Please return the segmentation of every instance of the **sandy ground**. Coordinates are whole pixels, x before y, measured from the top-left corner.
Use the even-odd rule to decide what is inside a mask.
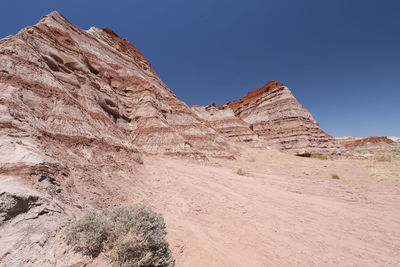
[[[400,165],[398,160],[387,162],[380,162],[356,160],[324,160],[296,157],[273,151],[265,151],[243,147],[241,157],[237,160],[214,160],[208,163],[199,163],[187,160],[155,157],[146,158],[138,180],[132,193],[135,200],[149,203],[164,215],[168,228],[168,235],[178,266],[380,266],[400,266]],[[245,170],[245,175],[235,174],[238,168]],[[334,173],[341,177],[335,180],[330,177]],[[379,172],[378,176],[373,174]]]

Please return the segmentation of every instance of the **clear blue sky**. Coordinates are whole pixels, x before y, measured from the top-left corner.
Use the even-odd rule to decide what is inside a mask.
[[[195,104],[205,105],[213,102],[220,104],[239,98],[250,90],[258,88],[270,80],[278,80],[287,84],[298,99],[314,116],[328,133],[338,136],[400,135],[400,0],[394,0],[203,0],[199,1],[174,0],[88,1],[67,0],[63,1],[28,1],[16,0],[2,2],[0,13],[0,37],[13,34],[23,27],[34,24],[45,14],[57,10],[81,28],[87,29],[91,26],[108,27],[137,46],[151,62],[160,76],[179,97],[190,105]]]

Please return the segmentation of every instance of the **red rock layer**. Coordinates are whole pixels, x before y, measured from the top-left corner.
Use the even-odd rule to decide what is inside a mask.
[[[210,114],[210,108],[208,108],[208,116],[200,114],[207,110],[207,108],[199,112],[200,108],[194,108],[198,115],[212,122],[213,127],[228,137],[234,136],[236,140],[246,140],[249,135],[252,140],[259,139],[262,143],[290,153],[301,155],[301,154],[320,153],[333,155],[341,153],[341,146],[329,135],[324,132],[306,109],[299,104],[288,88],[279,82],[272,81],[258,89],[250,92],[240,100],[230,102],[223,106],[219,107],[213,107]],[[225,124],[231,121],[236,121],[239,120],[241,124],[232,125],[228,135],[224,132]],[[224,110],[226,114],[230,110],[230,114],[226,116],[214,115],[216,110]],[[242,129],[247,129],[243,133]]]
[[[345,147],[352,147],[361,146],[367,144],[379,144],[377,143],[390,144],[395,143],[394,141],[386,137],[387,136],[383,137],[373,136],[374,137],[360,138],[350,138],[338,139],[339,144],[340,143]]]
[[[52,12],[41,20],[37,25],[21,30],[17,35],[0,40],[0,80],[1,104],[11,115],[13,121],[6,122],[17,130],[32,133],[38,136],[46,136],[65,142],[77,142],[90,143],[96,141],[115,147],[119,147],[132,151],[142,151],[148,153],[184,155],[196,157],[232,157],[234,151],[224,138],[195,115],[186,104],[179,100],[159,78],[149,63],[138,49],[107,28],[103,30],[94,27],[87,31],[79,29],[58,13]]]
[[[275,81],[270,81],[262,87],[258,89],[251,91],[241,99],[227,103],[227,104],[231,109],[236,110],[240,108],[241,106],[245,106],[249,104],[258,100],[258,98],[262,97],[262,95],[268,92],[281,86],[283,86],[283,83]]]
[[[339,145],[328,135],[322,131],[309,112],[302,107],[282,83],[271,81],[261,88],[251,92],[241,99],[220,107],[212,106],[190,108],[176,97],[159,78],[149,63],[138,49],[108,28],[102,30],[94,27],[86,31],[79,29],[58,13],[54,12],[44,17],[37,25],[22,30],[16,35],[0,40],[0,76],[1,104],[14,118],[13,122],[8,121],[8,125],[15,124],[18,120],[19,128],[39,136],[45,136],[64,142],[90,143],[95,142],[126,149],[134,152],[141,151],[154,154],[188,155],[195,157],[233,157],[235,151],[227,140],[241,141],[260,146],[266,144],[294,154],[311,153],[316,152],[330,154],[338,153]]]
[[[347,151],[355,153],[361,155],[366,153],[368,154],[372,154],[385,152],[396,151],[400,151],[400,143],[389,138],[384,136],[382,137],[374,136],[372,137],[363,138],[355,137],[337,138],[338,142],[345,147]]]

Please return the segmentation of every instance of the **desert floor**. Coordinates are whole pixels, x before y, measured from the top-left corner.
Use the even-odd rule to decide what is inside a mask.
[[[154,157],[147,157],[140,173],[141,178],[135,186],[135,200],[149,203],[164,215],[167,223],[168,237],[177,262],[177,266],[230,266],[400,266],[400,161],[394,157],[390,162],[379,162],[375,160],[354,160],[348,159],[326,160],[296,157],[271,150],[261,150],[242,147],[242,152],[239,160],[226,160],[218,159],[204,164],[188,160]],[[236,172],[240,168],[246,173],[240,176]],[[333,179],[331,174],[337,174],[340,179]]]

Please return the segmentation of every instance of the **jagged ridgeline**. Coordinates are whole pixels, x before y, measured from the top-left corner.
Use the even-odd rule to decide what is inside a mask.
[[[10,120],[16,120],[19,125],[18,129],[57,139],[62,142],[97,142],[112,147],[120,147],[126,150],[145,153],[179,155],[197,158],[216,157],[234,158],[237,152],[232,142],[242,142],[262,147],[272,146],[294,154],[314,153],[339,154],[339,145],[328,135],[322,131],[309,112],[300,105],[290,92],[288,88],[277,82],[271,82],[259,89],[251,92],[240,100],[229,103],[223,106],[189,107],[175,96],[171,90],[163,83],[149,63],[138,49],[109,29],[100,29],[93,27],[86,31],[78,28],[57,12],[53,12],[42,18],[38,24],[21,30],[18,34],[2,39],[0,45],[0,72],[1,106],[11,114]]]

